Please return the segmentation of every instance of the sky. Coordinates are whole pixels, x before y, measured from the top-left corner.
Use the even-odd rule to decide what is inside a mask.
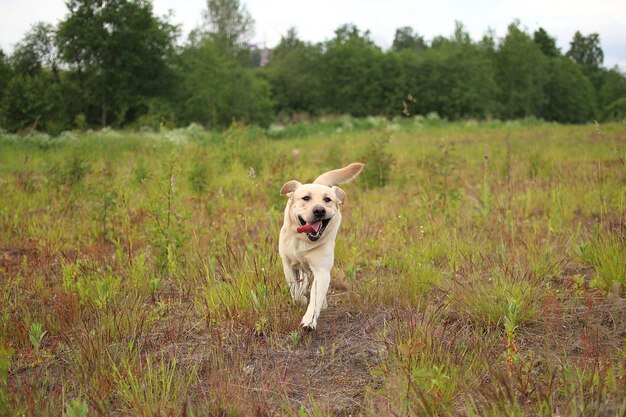
[[[604,65],[610,68],[617,64],[626,73],[626,1],[619,0],[504,0],[315,0],[241,0],[255,20],[255,32],[250,42],[271,47],[275,46],[290,27],[295,27],[301,39],[312,42],[320,42],[332,37],[336,28],[345,23],[352,23],[362,30],[369,30],[371,38],[385,50],[391,46],[396,29],[403,26],[410,26],[427,40],[439,35],[449,36],[453,33],[455,21],[461,21],[474,40],[479,40],[488,28],[492,28],[498,37],[504,36],[508,25],[517,18],[530,33],[542,26],[556,40],[563,53],[568,50],[570,41],[577,29],[585,35],[595,32],[599,33],[605,57]],[[64,0],[0,0],[0,48],[9,53],[34,23],[41,21],[56,24],[66,16],[67,10]],[[184,38],[201,20],[202,12],[206,7],[206,0],[153,0],[155,15],[162,16],[173,10],[172,23],[181,25]]]

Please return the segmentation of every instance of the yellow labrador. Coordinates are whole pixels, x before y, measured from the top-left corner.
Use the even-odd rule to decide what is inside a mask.
[[[308,285],[308,277],[312,274],[314,279],[311,288],[309,304],[300,324],[306,328],[315,329],[321,309],[326,307],[326,295],[330,282],[330,274],[334,261],[334,250],[335,240],[342,218],[339,209],[345,199],[345,192],[335,185],[350,180],[357,176],[365,165],[361,163],[352,163],[346,167],[328,172],[320,176],[311,184],[302,184],[295,180],[289,181],[282,186],[280,193],[289,197],[284,214],[284,223],[280,231],[279,250],[286,278],[293,300],[306,305],[307,299],[304,293]]]

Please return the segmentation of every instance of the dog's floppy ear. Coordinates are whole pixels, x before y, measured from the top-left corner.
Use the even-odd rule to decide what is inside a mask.
[[[302,185],[301,183],[295,180],[290,180],[281,187],[280,194],[283,195],[289,195],[289,194],[294,192],[296,189]]]
[[[345,199],[346,196],[344,191],[340,188],[336,186],[333,186],[332,189],[335,193],[336,197],[338,198],[340,202],[339,204],[341,205],[344,203]]]
[[[356,162],[351,164],[346,167],[339,169],[333,170],[325,173],[321,175],[315,180],[314,180],[313,184],[320,184],[324,185],[331,186],[349,181],[357,176],[361,171],[365,165],[361,163]]]

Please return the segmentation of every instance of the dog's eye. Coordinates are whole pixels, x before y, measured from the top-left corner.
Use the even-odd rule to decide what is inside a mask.
[[[333,200],[332,199],[328,197],[325,197],[324,200],[324,202],[329,203]]]
[[[308,201],[312,198],[309,196],[305,196],[301,198],[303,199],[301,200]]]

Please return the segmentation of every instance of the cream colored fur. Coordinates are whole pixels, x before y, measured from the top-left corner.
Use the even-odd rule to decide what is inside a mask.
[[[334,248],[336,236],[342,219],[339,208],[345,202],[345,192],[335,185],[350,180],[357,176],[365,165],[360,163],[353,163],[348,166],[322,174],[311,184],[302,184],[295,180],[288,181],[281,189],[281,195],[289,196],[284,215],[284,222],[280,232],[279,249],[287,282],[290,288],[291,295],[295,302],[307,303],[305,292],[308,286],[308,277],[313,276],[308,307],[301,321],[303,327],[315,329],[322,308],[326,307],[326,296],[330,282],[330,274],[334,261]],[[311,235],[296,232],[302,221],[312,225],[321,224],[321,236]],[[324,217],[315,216],[315,210],[319,213],[323,211]]]

